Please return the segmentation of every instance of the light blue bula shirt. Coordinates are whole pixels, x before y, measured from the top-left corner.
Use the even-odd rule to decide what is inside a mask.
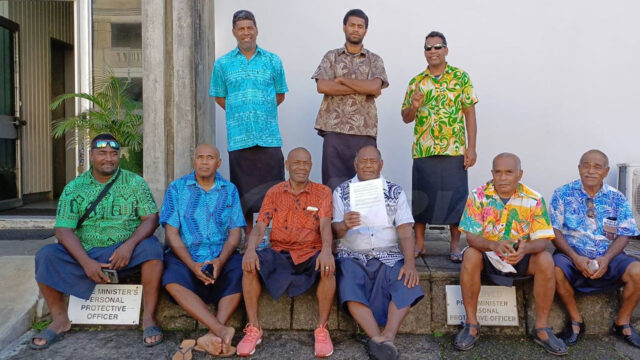
[[[605,254],[610,245],[611,241],[604,236],[603,220],[608,217],[617,217],[617,235],[628,236],[635,236],[640,234],[629,203],[623,194],[605,183],[593,198],[594,206],[594,218],[588,218],[587,213],[587,200],[590,196],[584,189],[579,179],[555,189],[550,205],[550,217],[553,227],[561,231],[567,242],[578,254],[594,259]]]
[[[233,184],[216,172],[214,186],[207,192],[196,182],[195,171],[172,182],[168,188],[165,196],[160,218],[160,223],[164,228],[168,224],[178,229],[182,240],[189,251],[194,261],[201,262],[212,260],[218,257],[229,235],[231,229],[246,226],[237,189]]]
[[[213,97],[221,97],[225,98],[228,151],[238,150],[258,145],[264,147],[281,147],[282,143],[278,122],[276,94],[288,92],[284,71],[281,60],[278,56],[259,47],[249,61],[238,47],[216,60],[212,72],[209,95]]]

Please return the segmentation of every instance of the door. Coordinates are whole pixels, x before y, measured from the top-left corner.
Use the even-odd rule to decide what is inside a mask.
[[[56,97],[65,93],[66,84],[65,83],[66,76],[65,69],[65,51],[69,50],[71,46],[58,40],[52,39],[51,42],[51,100],[55,99]],[[53,199],[59,198],[66,184],[66,151],[65,136],[58,138],[52,138],[52,149]],[[54,121],[66,117],[64,104],[51,111],[51,120]]]
[[[0,209],[5,209],[22,205],[20,184],[20,128],[23,123],[19,117],[19,104],[17,86],[18,63],[16,54],[18,53],[16,49],[19,25],[0,16]]]

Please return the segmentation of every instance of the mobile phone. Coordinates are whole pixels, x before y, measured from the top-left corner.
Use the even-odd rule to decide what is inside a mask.
[[[212,264],[208,264],[202,268],[201,271],[205,276],[213,280],[215,280],[214,273],[214,268]]]
[[[111,284],[117,284],[119,283],[118,274],[116,270],[110,269],[102,269],[103,274],[109,278]]]

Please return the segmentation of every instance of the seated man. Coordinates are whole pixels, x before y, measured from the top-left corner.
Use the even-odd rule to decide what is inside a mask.
[[[464,253],[460,276],[460,282],[466,317],[466,322],[454,340],[454,347],[463,351],[471,349],[478,339],[480,326],[476,314],[479,294],[481,287],[481,270],[485,273],[490,280],[498,285],[511,286],[513,280],[530,275],[534,275],[534,290],[536,314],[535,327],[532,334],[536,343],[540,344],[548,352],[555,355],[567,355],[567,346],[554,335],[547,321],[554,296],[555,286],[552,255],[544,250],[547,244],[554,236],[542,196],[519,182],[522,176],[520,159],[515,154],[503,153],[494,157],[492,170],[493,180],[473,190],[467,201],[459,229],[466,233],[468,246]],[[516,273],[504,273],[493,266],[486,252],[492,251],[515,268]]]
[[[45,349],[60,339],[71,327],[63,294],[69,294],[88,301],[96,284],[110,283],[110,278],[102,271],[106,269],[118,271],[118,276],[125,276],[129,270],[140,265],[143,289],[143,345],[152,346],[162,342],[162,332],[156,324],[154,317],[163,265],[162,246],[153,234],[158,225],[157,207],[150,190],[143,178],[119,167],[120,145],[111,134],[101,134],[92,139],[90,154],[90,169],[66,185],[58,203],[55,232],[58,243],[46,245],[37,252],[35,259],[35,277],[41,292],[50,310],[53,320],[49,327],[33,337],[29,345],[32,349]]]
[[[404,191],[400,186],[385,179],[380,174],[384,163],[379,150],[372,146],[365,146],[357,152],[354,164],[357,173],[355,177],[341,184],[333,192],[333,202],[334,216],[332,225],[335,235],[339,240],[337,260],[337,276],[339,291],[340,304],[347,307],[350,313],[370,338],[366,348],[373,359],[398,359],[398,352],[393,342],[400,326],[412,306],[422,299],[424,295],[419,284],[419,278],[415,266],[414,252],[413,217]],[[350,209],[350,184],[379,178],[382,180],[388,225],[371,227],[363,223],[360,213]],[[402,253],[398,247],[399,240],[402,244]],[[381,332],[379,326],[385,326]]]
[[[251,356],[255,351],[256,344],[261,343],[263,333],[258,320],[258,301],[263,283],[273,299],[277,299],[285,293],[290,297],[294,297],[307,291],[320,278],[316,293],[318,300],[318,320],[315,332],[315,356],[326,357],[333,353],[333,347],[327,328],[327,324],[335,292],[336,282],[334,274],[335,266],[332,248],[331,216],[332,218],[331,191],[327,186],[311,182],[308,178],[312,165],[310,152],[303,148],[297,148],[288,153],[285,167],[289,173],[289,180],[279,183],[268,190],[260,210],[257,224],[251,232],[243,259],[243,293],[248,322],[244,330],[245,336],[237,346],[237,356]],[[263,236],[266,228],[272,221],[272,228],[270,236],[271,247],[255,251]]]
[[[621,337],[633,346],[640,347],[640,337],[629,324],[632,312],[640,300],[640,262],[624,253],[624,249],[629,241],[629,237],[640,234],[630,206],[622,193],[603,182],[609,171],[608,157],[600,150],[591,150],[583,154],[578,165],[580,179],[560,187],[553,193],[550,216],[556,237],[554,241],[557,250],[553,257],[555,265],[557,293],[568,311],[569,323],[562,337],[567,345],[574,345],[585,332],[585,325],[577,306],[574,296],[575,291],[588,294],[614,292],[624,284],[624,290],[620,309],[613,325],[613,332]]]
[[[162,280],[162,284],[174,300],[192,316],[209,328],[210,332],[197,340],[198,346],[215,356],[224,355],[232,355],[236,350],[230,346],[235,330],[225,325],[241,301],[242,291],[242,256],[236,251],[240,241],[242,228],[245,224],[237,188],[216,172],[222,162],[218,149],[208,144],[202,144],[196,148],[193,161],[194,171],[172,182],[168,188],[163,205],[160,222],[165,227],[166,239],[171,251],[166,253],[164,259],[165,269]],[[217,305],[217,316],[212,314],[207,307],[207,303]]]

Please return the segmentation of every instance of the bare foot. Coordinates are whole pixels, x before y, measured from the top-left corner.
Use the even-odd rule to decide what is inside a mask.
[[[50,329],[56,333],[56,334],[60,334],[69,331],[71,327],[71,324],[68,318],[67,318],[63,320],[55,320],[47,327]],[[45,345],[48,342],[45,340],[37,337],[33,339],[33,344],[39,346]]]
[[[219,355],[222,351],[222,339],[214,334],[210,332],[197,339],[197,344],[199,348],[203,349],[207,352],[212,355]]]
[[[216,335],[220,337],[222,341],[222,353],[226,353],[228,352],[231,345],[231,343],[235,333],[235,329],[232,327],[225,327],[224,331],[216,333]]]

